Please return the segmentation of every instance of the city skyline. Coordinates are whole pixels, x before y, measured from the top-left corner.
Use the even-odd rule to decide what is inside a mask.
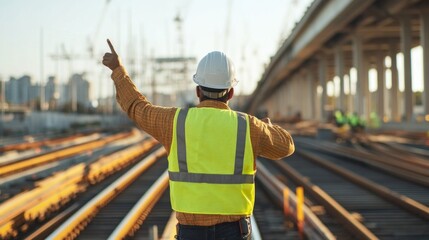
[[[5,84],[0,86],[0,89],[5,88],[5,94],[4,99],[7,105],[17,106],[26,106],[32,109],[54,110],[55,111],[68,109],[73,112],[84,109],[88,109],[96,107],[91,100],[89,93],[91,88],[90,83],[86,78],[85,74],[73,74],[67,83],[58,83],[54,76],[49,76],[47,81],[42,85],[38,82],[32,81],[32,77],[28,75],[24,75],[18,78],[12,77]],[[41,97],[43,91],[43,102]]]

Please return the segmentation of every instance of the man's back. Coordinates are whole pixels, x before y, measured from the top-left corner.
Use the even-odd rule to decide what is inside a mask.
[[[254,197],[254,174],[256,170],[255,158],[261,156],[273,159],[279,159],[291,155],[294,151],[293,141],[289,133],[279,126],[271,124],[270,119],[260,120],[253,116],[233,111],[228,107],[227,102],[233,95],[234,91],[233,87],[237,82],[234,75],[234,68],[232,63],[223,53],[217,52],[210,53],[200,61],[194,80],[198,85],[195,92],[201,103],[196,107],[188,110],[162,107],[153,105],[138,91],[125,70],[112,46],[108,40],[112,53],[106,53],[102,62],[112,70],[112,76],[117,92],[117,100],[121,107],[138,126],[163,144],[169,155],[170,186],[172,198],[172,205],[177,211],[176,216],[181,227],[178,235],[180,240],[189,233],[193,234],[202,230],[201,234],[206,233],[212,229],[230,227],[235,228],[252,213]],[[199,203],[198,199],[210,198]]]

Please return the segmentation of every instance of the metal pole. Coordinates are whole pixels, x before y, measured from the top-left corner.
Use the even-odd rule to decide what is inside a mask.
[[[0,78],[1,88],[1,96],[0,101],[1,99],[0,105],[1,109],[0,114],[0,136],[3,136],[3,122],[4,116],[5,104],[5,82],[1,79]]]
[[[155,80],[156,72],[156,65],[154,64],[152,71],[151,87],[152,89],[152,102],[155,106],[157,104],[156,87],[156,78]]]
[[[45,97],[44,84],[43,86],[44,80],[44,62],[43,42],[43,28],[41,28],[40,37],[40,100],[39,102],[40,106],[40,111],[44,111],[45,101]]]

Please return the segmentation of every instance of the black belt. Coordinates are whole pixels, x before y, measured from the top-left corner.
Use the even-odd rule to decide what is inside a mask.
[[[192,240],[200,240],[204,239],[207,240],[220,238],[237,239],[241,239],[245,240],[250,239],[251,233],[251,225],[249,217],[245,217],[235,222],[225,222],[210,226],[201,226],[187,225],[177,224],[177,232],[176,239],[181,240],[181,239]]]

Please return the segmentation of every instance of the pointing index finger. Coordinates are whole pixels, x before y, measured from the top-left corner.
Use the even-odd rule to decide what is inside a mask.
[[[116,52],[112,44],[108,38],[107,41],[107,42],[111,51],[111,52],[116,54]]]

